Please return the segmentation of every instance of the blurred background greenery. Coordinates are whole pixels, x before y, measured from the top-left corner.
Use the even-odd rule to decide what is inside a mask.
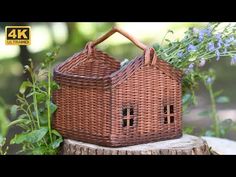
[[[44,58],[46,53],[58,45],[59,45],[61,49],[58,58],[57,63],[59,63],[71,56],[76,52],[82,50],[86,43],[97,38],[109,30],[112,26],[117,25],[138,38],[144,43],[151,45],[157,42],[160,43],[166,32],[170,29],[174,31],[174,34],[169,34],[169,39],[171,40],[183,37],[185,31],[190,27],[203,27],[208,23],[134,23],[102,23],[80,22],[76,23],[72,22],[68,23],[59,22],[49,23],[41,23],[0,23],[0,96],[5,100],[7,104],[15,104],[16,94],[20,84],[25,78],[22,67],[28,63],[28,58],[32,58],[35,63],[41,62]],[[224,89],[224,95],[230,97],[230,103],[222,105],[218,105],[219,114],[226,119],[229,118],[235,121],[236,119],[236,95],[235,91],[236,85],[236,66],[231,66],[229,61],[224,58],[217,62],[216,61],[206,65],[205,69],[210,67],[216,69],[216,77],[215,90]],[[101,49],[118,59],[122,60],[125,58],[131,59],[143,53],[127,39],[117,34],[116,34],[97,47]],[[194,127],[199,132],[203,128],[209,127],[211,123],[209,119],[203,117],[198,115],[201,110],[209,106],[209,97],[203,86],[198,90],[199,106],[192,108],[189,114],[184,115],[184,125]],[[31,26],[31,30],[32,38],[30,46],[5,46],[5,32],[4,30],[6,25],[27,25]],[[226,138],[234,139],[236,140],[235,132],[229,132]]]

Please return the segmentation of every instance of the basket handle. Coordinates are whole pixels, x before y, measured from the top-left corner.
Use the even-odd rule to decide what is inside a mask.
[[[152,64],[156,63],[156,54],[154,49],[147,46],[141,42],[136,38],[125,31],[117,27],[113,27],[112,29],[105,34],[99,38],[93,41],[87,43],[85,48],[88,50],[88,54],[90,55],[92,51],[93,47],[94,47],[102,42],[111,36],[115,33],[117,32],[119,33],[128,39],[139,48],[143,50],[144,51],[145,59],[145,64],[151,63]],[[153,55],[153,57],[152,62],[149,55]],[[154,51],[154,53],[152,54],[151,53]]]

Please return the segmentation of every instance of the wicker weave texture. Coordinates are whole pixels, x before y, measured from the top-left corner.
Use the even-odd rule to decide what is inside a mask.
[[[148,59],[145,51],[143,56],[137,57],[124,66],[120,68],[120,62],[106,54],[94,48],[89,50],[85,46],[84,50],[76,54],[59,65],[54,70],[54,78],[61,88],[53,93],[53,100],[58,108],[54,116],[53,122],[53,126],[66,138],[77,140],[100,145],[114,147],[125,146],[175,138],[182,136],[182,114],[181,83],[182,73],[167,63],[159,59],[152,48],[145,50],[148,54]]]

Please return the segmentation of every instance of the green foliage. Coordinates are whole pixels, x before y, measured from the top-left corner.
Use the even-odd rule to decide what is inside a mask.
[[[209,70],[208,72],[202,72],[202,74],[201,78],[205,86],[209,93],[211,104],[211,108],[208,110],[203,111],[205,112],[200,113],[200,115],[205,116],[207,115],[208,116],[212,119],[213,124],[211,125],[210,129],[205,132],[206,137],[207,136],[211,136],[224,137],[228,131],[232,128],[232,120],[228,119],[224,121],[220,121],[219,116],[217,113],[217,109],[216,104],[219,103],[229,103],[229,98],[225,96],[221,96],[221,95],[223,92],[223,90],[218,91],[214,92],[213,86],[215,79],[215,74],[214,70],[210,69]]]
[[[25,142],[28,143],[33,143],[31,144],[39,142],[48,132],[48,128],[46,127],[41,127],[40,129],[34,130],[27,133],[25,132],[21,134],[17,135],[15,135],[15,137],[11,140],[11,144],[20,144]]]
[[[29,73],[30,78],[22,83],[19,89],[19,94],[17,94],[17,105],[12,105],[11,112],[14,118],[18,112],[18,118],[14,121],[10,123],[12,127],[13,125],[21,127],[24,131],[22,133],[18,134],[11,140],[11,144],[21,144],[24,146],[20,152],[28,154],[57,154],[60,143],[63,141],[62,137],[57,131],[52,129],[51,125],[53,113],[56,111],[57,107],[52,101],[52,91],[53,91],[59,88],[56,82],[52,80],[51,70],[51,66],[55,59],[59,51],[59,48],[56,48],[55,50],[46,54],[46,58],[43,62],[41,66],[35,69],[32,61],[30,58],[30,65],[25,66],[25,71]]]
[[[225,96],[221,96],[216,99],[216,103],[229,103],[230,101],[231,100],[227,97]]]
[[[183,95],[182,99],[183,105],[183,112],[187,113],[189,105],[197,105],[197,100],[194,92],[198,89],[200,81],[204,84],[209,93],[211,102],[211,110],[205,110],[199,114],[201,115],[210,117],[213,121],[213,124],[210,130],[204,132],[206,135],[217,136],[224,136],[227,131],[232,126],[222,126],[216,111],[216,103],[227,103],[230,101],[228,97],[224,96],[221,96],[222,90],[213,93],[213,88],[212,86],[215,80],[215,72],[211,69],[205,72],[202,69],[206,62],[209,62],[216,59],[218,61],[222,57],[231,57],[231,65],[236,64],[236,25],[231,25],[223,26],[219,23],[209,23],[206,27],[200,29],[191,27],[185,32],[185,36],[180,40],[171,41],[167,38],[167,34],[175,32],[169,30],[164,37],[160,45],[157,43],[153,45],[156,51],[158,56],[163,60],[169,63],[176,68],[181,70],[183,72],[182,87],[182,91]]]
[[[183,132],[185,134],[192,134],[194,130],[194,128],[189,126],[188,127],[184,127]]]
[[[9,121],[6,114],[8,108],[2,98],[0,98],[0,155],[4,155],[6,154],[8,150],[8,146],[5,146],[6,141],[6,137],[8,130],[9,126],[7,125],[9,125]]]
[[[29,81],[24,81],[21,85],[19,91],[21,94],[24,94],[27,88],[32,87],[32,83]]]

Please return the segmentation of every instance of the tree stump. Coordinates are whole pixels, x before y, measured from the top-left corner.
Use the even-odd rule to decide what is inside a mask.
[[[207,141],[209,147],[214,150],[214,152],[218,155],[236,155],[236,141],[234,141],[227,139],[215,137],[201,137],[206,141]]]
[[[72,140],[68,139],[65,139],[63,144],[61,154],[64,155],[210,155],[211,153],[206,141],[201,138],[194,136],[184,134],[181,138],[163,141],[155,142],[154,143],[142,144],[132,146],[113,148],[109,147],[105,147],[87,143]]]

